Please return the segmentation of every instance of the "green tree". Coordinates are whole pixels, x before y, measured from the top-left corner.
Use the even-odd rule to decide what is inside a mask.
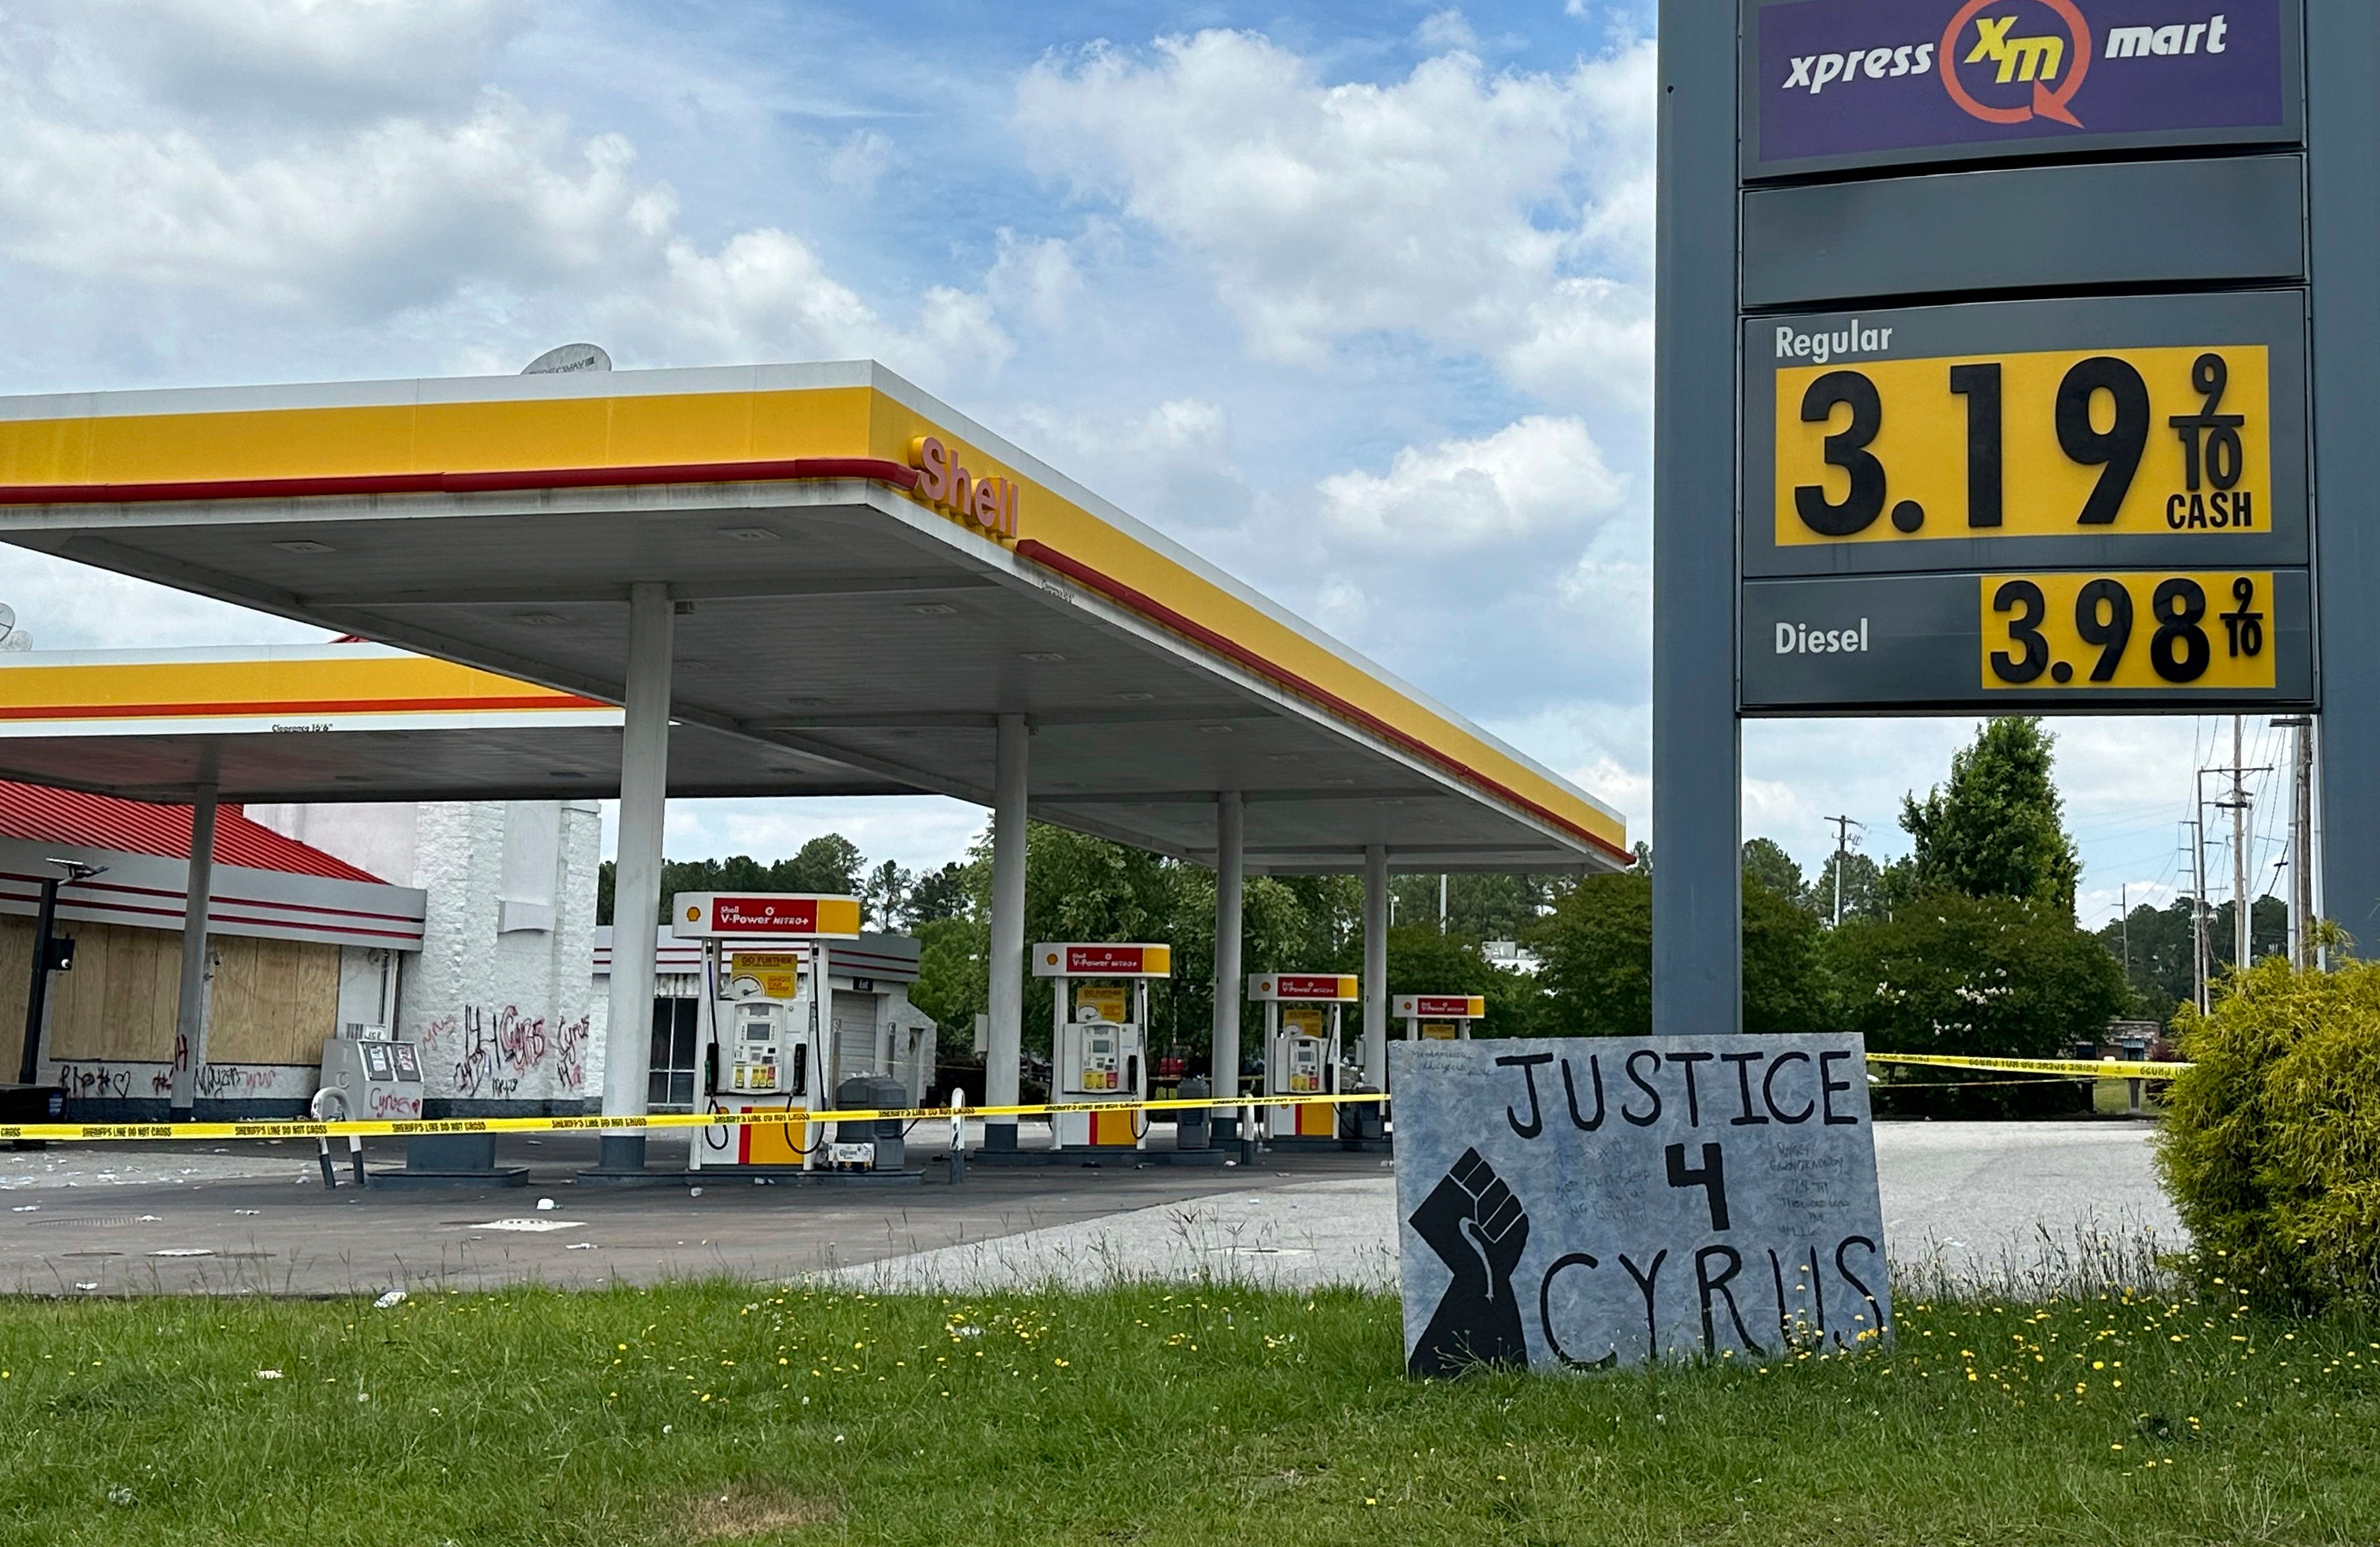
[[[1569,891],[1550,915],[1531,930],[1528,937],[1544,962],[1538,976],[1546,997],[1546,1032],[1555,1035],[1640,1035],[1649,1033],[1652,1018],[1651,947],[1651,877],[1633,869],[1623,874],[1588,877]]]
[[[1537,977],[1543,999],[1533,1010],[1542,1035],[1643,1035],[1652,1028],[1650,875],[1633,870],[1621,875],[1587,878],[1567,892],[1528,937],[1545,963]],[[1812,1032],[1830,1023],[1830,997],[1817,948],[1819,930],[1815,917],[1756,880],[1746,881],[1743,904],[1743,1022],[1747,1032]]]
[[[1924,802],[1905,796],[1900,824],[1912,839],[1912,878],[1919,892],[1951,891],[1973,898],[2004,897],[2041,901],[2071,912],[2080,866],[2073,845],[2062,824],[2062,803],[2053,781],[2054,741],[2035,717],[1999,717],[1985,721],[1973,743],[1955,755],[1947,786],[1934,788]]]
[[[904,909],[905,921],[914,928],[928,922],[959,916],[970,907],[968,871],[965,862],[953,861],[937,869],[916,876],[905,898]]]
[[[2097,1040],[2108,1021],[2128,1009],[2131,996],[2119,965],[2095,937],[2076,928],[2070,914],[2052,901],[1935,891],[1897,909],[1890,919],[1856,918],[1828,933],[1823,945],[1840,992],[1841,1024],[1864,1035],[1872,1050],[2034,1057],[2063,1056],[2075,1039]]]
[[[861,890],[860,878],[866,868],[866,860],[857,847],[839,834],[828,833],[807,840],[791,858],[770,867],[771,888],[788,892],[832,895],[856,895]]]
[[[1798,894],[1776,890],[1756,876],[1747,876],[1743,888],[1742,976],[1742,1027],[1747,1033],[1805,1033],[1828,1029],[1832,1006],[1818,950],[1821,930],[1815,916],[1798,900]]]
[[[867,863],[857,847],[839,834],[829,833],[808,840],[794,855],[767,865],[748,855],[690,861],[663,861],[658,896],[659,912],[666,919],[671,899],[680,892],[768,892],[856,895]],[[616,879],[614,862],[605,860],[598,869],[597,924],[612,924]]]
[[[1830,923],[1835,919],[1837,900],[1836,881],[1839,867],[1841,875],[1840,906],[1843,917],[1880,916],[1884,911],[1884,872],[1872,857],[1855,851],[1846,850],[1829,853],[1817,877],[1811,884],[1806,897],[1812,912]]]
[[[887,860],[868,872],[858,889],[870,927],[888,932],[903,927],[907,919],[907,897],[916,877],[894,861]]]
[[[1775,897],[1798,905],[1803,901],[1805,887],[1802,867],[1778,842],[1766,837],[1755,837],[1744,842],[1742,852],[1742,871],[1747,881],[1757,881]]]
[[[1554,876],[1491,874],[1453,874],[1447,876],[1447,933],[1480,940],[1516,939],[1545,912],[1560,888]],[[1438,928],[1439,876],[1433,872],[1391,877],[1392,918],[1397,926]]]

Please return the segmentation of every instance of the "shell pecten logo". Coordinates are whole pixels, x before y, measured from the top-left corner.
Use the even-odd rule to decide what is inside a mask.
[[[686,918],[690,922],[698,921],[702,916],[702,909],[698,906],[688,906],[686,911]]]

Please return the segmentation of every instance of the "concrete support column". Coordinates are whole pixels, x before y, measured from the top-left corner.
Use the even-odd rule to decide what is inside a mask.
[[[188,1120],[193,1113],[198,1073],[204,1061],[209,949],[208,922],[217,818],[217,787],[206,782],[194,792],[176,1015],[176,1030],[170,1080],[169,1116],[176,1120]]]
[[[1015,1105],[1019,1099],[1024,973],[1029,727],[1024,714],[1003,714],[998,717],[993,819],[992,894],[988,943],[989,1021],[986,1062],[986,1105]],[[1012,1117],[987,1119],[986,1149],[1013,1151],[1017,1145],[1017,1121]]]
[[[665,812],[674,610],[664,583],[642,582],[630,586],[630,622],[613,914],[613,943],[606,1038],[603,1115],[641,1116],[648,1110],[654,965]],[[607,1170],[639,1170],[645,1163],[646,1137],[640,1130],[603,1133],[598,1166]]]
[[[1385,1089],[1387,1063],[1388,949],[1390,905],[1388,851],[1384,845],[1369,845],[1365,852],[1363,934],[1361,1067],[1366,1082]]]
[[[1241,1021],[1244,995],[1243,935],[1245,803],[1240,792],[1223,792],[1217,796],[1216,916],[1213,958],[1213,1012],[1210,1070],[1211,1093],[1219,1102],[1213,1117],[1217,1123],[1236,1123],[1237,1108],[1231,1105],[1236,1094],[1241,1056]]]

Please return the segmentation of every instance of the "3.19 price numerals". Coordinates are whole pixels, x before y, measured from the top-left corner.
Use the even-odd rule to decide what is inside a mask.
[[[2268,360],[2261,346],[2217,348],[2155,347],[2093,354],[2030,353],[1986,360],[1947,357],[1864,362],[1815,371],[1797,367],[1779,373],[1779,540],[1833,541],[1866,538],[2143,530],[2240,532],[2265,529],[2271,518],[2269,458],[2263,424],[2269,402]]]
[[[2093,575],[2064,574],[1984,576],[1982,584],[1985,687],[2270,687],[2275,677],[2269,644],[2272,585],[2269,574]]]

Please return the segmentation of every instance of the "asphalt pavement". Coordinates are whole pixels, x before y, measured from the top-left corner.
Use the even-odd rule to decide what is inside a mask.
[[[137,1293],[335,1295],[542,1284],[576,1288],[718,1275],[769,1282],[822,1277],[889,1287],[998,1287],[1216,1275],[1269,1283],[1394,1286],[1393,1178],[1383,1155],[1330,1152],[1262,1155],[1253,1167],[1179,1167],[1126,1162],[1009,1169],[973,1165],[963,1185],[949,1184],[939,1154],[924,1154],[924,1178],[901,1185],[752,1181],[714,1172],[628,1190],[583,1185],[576,1173],[594,1159],[591,1134],[501,1138],[501,1162],[530,1167],[528,1186],[428,1191],[323,1190],[311,1143],[55,1145],[38,1152],[0,1152],[0,1291],[67,1296]],[[2050,1123],[1884,1123],[1876,1129],[1888,1239],[1898,1263],[1992,1282],[2022,1282],[2065,1253],[2179,1241],[2180,1231],[2154,1180],[2146,1125],[2107,1120]],[[649,1157],[656,1170],[684,1166],[685,1141],[657,1134]],[[367,1151],[373,1169],[402,1164],[393,1141]]]

